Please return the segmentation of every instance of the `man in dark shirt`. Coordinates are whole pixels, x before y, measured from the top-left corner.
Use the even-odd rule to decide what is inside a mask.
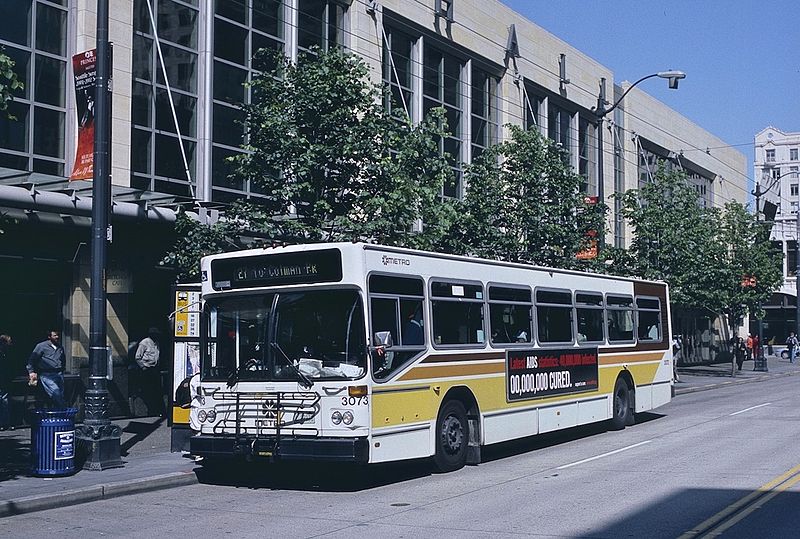
[[[35,385],[37,382],[41,384],[42,388],[55,408],[65,408],[64,393],[64,379],[63,375],[65,360],[64,350],[60,343],[60,334],[56,331],[50,331],[48,339],[36,345],[28,361],[27,368],[31,385]]]

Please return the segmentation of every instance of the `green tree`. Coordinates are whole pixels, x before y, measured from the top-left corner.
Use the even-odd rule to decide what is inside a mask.
[[[576,254],[589,246],[588,232],[602,230],[605,206],[588,204],[580,190],[582,180],[567,163],[563,150],[535,130],[527,131],[518,126],[510,125],[510,139],[487,149],[467,168],[465,175],[468,186],[464,199],[459,205],[458,227],[454,227],[452,243],[457,251],[465,254],[556,267],[576,268],[587,265],[576,259]]]
[[[0,48],[0,112],[2,110],[9,119],[16,119],[7,112],[9,102],[13,99],[14,92],[24,89],[24,85],[19,79],[17,74],[14,70],[15,62],[9,57],[2,52],[3,48]]]
[[[226,210],[223,220],[210,227],[181,218],[177,243],[164,262],[178,267],[182,276],[196,275],[199,256],[277,241],[293,243],[324,241],[374,241],[382,244],[427,249],[443,248],[455,213],[452,202],[441,199],[442,184],[452,176],[452,169],[438,150],[438,142],[445,133],[444,111],[436,110],[418,126],[389,114],[382,106],[383,90],[370,82],[367,64],[359,56],[335,49],[325,52],[318,49],[300,56],[296,64],[281,56],[270,58],[275,69],[256,76],[251,83],[252,104],[242,106],[246,114],[247,141],[242,154],[233,158],[233,180],[251,182],[252,188],[265,196],[258,204],[239,202]]]
[[[361,57],[336,49],[326,52],[318,50],[301,56],[297,63],[278,57],[276,72],[261,74],[251,82],[254,103],[244,107],[247,114],[248,136],[247,152],[236,158],[237,178],[250,180],[269,197],[264,206],[274,215],[290,216],[272,223],[276,234],[292,241],[372,240],[389,245],[425,246],[439,241],[430,234],[440,233],[438,227],[426,227],[422,235],[412,230],[415,222],[427,212],[432,218],[441,203],[439,195],[443,183],[452,173],[445,159],[438,154],[436,140],[442,134],[440,114],[417,125],[391,116],[382,105],[382,89],[370,82],[368,67]]]
[[[783,255],[769,240],[770,224],[756,221],[755,216],[737,201],[726,204],[723,211],[718,213],[720,226],[718,230],[718,239],[723,255],[720,262],[726,270],[721,276],[724,280],[719,281],[720,311],[728,315],[732,326],[748,312],[756,318],[763,317],[762,305],[783,282],[782,261]]]

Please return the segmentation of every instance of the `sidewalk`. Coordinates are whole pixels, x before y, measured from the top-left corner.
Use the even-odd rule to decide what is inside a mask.
[[[113,421],[122,428],[121,452],[125,467],[100,471],[81,470],[72,476],[47,478],[31,477],[29,473],[30,428],[26,427],[0,433],[0,517],[59,507],[139,492],[168,488],[197,483],[197,478],[193,470],[198,466],[192,460],[177,453],[170,453],[170,431],[165,418],[137,418]]]
[[[735,377],[731,377],[731,363],[685,367],[679,367],[678,372],[680,382],[675,384],[675,396],[684,394],[723,387],[729,385],[763,381],[776,377],[800,374],[800,363],[790,364],[788,360],[773,355],[767,357],[768,372],[753,372],[754,361],[745,361],[741,371],[737,371]]]
[[[121,444],[124,467],[97,472],[81,470],[69,477],[44,478],[31,477],[28,472],[29,464],[30,428],[22,428],[12,431],[0,432],[0,517],[71,505],[134,493],[194,484],[198,482],[195,472],[197,465],[180,453],[170,453],[170,429],[163,418],[138,418],[114,421],[124,429]],[[800,374],[800,364],[790,364],[785,360],[773,356],[768,358],[768,372],[753,372],[753,361],[745,362],[743,370],[730,377],[730,364],[689,367],[679,369],[680,382],[675,385],[675,396],[738,384],[763,381],[778,377]]]

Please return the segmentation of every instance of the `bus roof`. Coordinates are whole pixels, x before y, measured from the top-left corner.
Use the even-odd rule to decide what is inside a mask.
[[[400,247],[387,246],[362,242],[327,242],[325,243],[312,243],[260,248],[235,251],[206,256],[202,259],[210,264],[211,260],[258,256],[271,253],[292,252],[301,252],[337,248],[344,252],[358,250],[402,254],[447,260],[477,263],[486,265],[536,270],[569,275],[586,276],[619,281],[640,282],[667,285],[662,281],[603,274],[592,272],[555,268],[528,264],[433,252]]]

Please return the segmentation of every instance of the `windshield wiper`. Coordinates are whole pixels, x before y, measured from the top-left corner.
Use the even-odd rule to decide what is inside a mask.
[[[287,364],[295,373],[301,382],[302,386],[310,389],[314,386],[313,382],[303,373],[300,370],[282,349],[279,344],[273,342],[269,344],[283,356]]]

